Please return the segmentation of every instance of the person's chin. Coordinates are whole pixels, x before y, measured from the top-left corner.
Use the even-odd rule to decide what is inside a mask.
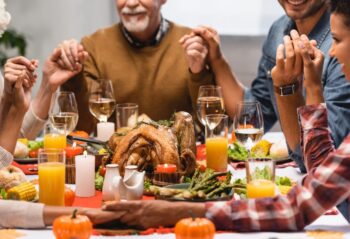
[[[123,20],[123,24],[127,31],[131,32],[132,33],[137,33],[145,31],[147,29],[149,21],[148,20],[148,19],[139,20],[133,19],[135,20],[126,21],[128,20]]]

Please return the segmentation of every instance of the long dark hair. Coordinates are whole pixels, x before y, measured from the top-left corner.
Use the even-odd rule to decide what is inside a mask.
[[[330,11],[333,13],[339,14],[343,16],[344,17],[345,25],[350,28],[350,0],[329,0]]]

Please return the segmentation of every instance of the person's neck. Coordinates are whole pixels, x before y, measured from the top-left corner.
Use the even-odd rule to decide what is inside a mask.
[[[319,11],[313,15],[307,18],[303,19],[295,20],[295,23],[299,34],[304,34],[308,35],[312,30],[318,22],[327,9],[327,7],[325,4]]]

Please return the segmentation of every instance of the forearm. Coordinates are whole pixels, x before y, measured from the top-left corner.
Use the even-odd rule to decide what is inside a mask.
[[[297,112],[297,108],[304,105],[304,100],[300,90],[294,94],[286,96],[280,96],[279,94],[275,94],[276,99],[280,118],[280,123],[288,145],[294,151],[300,143],[300,130],[298,120]]]
[[[306,105],[314,105],[319,104],[324,102],[323,91],[322,86],[320,85],[312,87],[310,87],[306,88]]]
[[[3,126],[4,121],[6,118],[8,114],[8,112],[12,104],[12,100],[11,102],[12,96],[8,95],[9,94],[4,93],[1,98],[0,105],[0,128],[2,124]]]
[[[2,123],[0,127],[0,145],[9,152],[13,153],[15,148],[17,139],[19,135],[20,130],[23,120],[25,113],[26,112],[18,110],[11,106],[6,117]]]
[[[51,101],[53,94],[53,93],[48,82],[47,75],[46,77],[44,73],[43,76],[42,82],[37,93],[37,94],[32,103],[33,111],[36,116],[43,120],[48,118],[48,114],[50,107]]]
[[[219,84],[222,88],[224,101],[227,114],[233,119],[235,115],[236,109],[236,104],[241,101],[243,101],[244,95],[244,86],[237,80],[228,63],[225,58],[221,58],[211,63],[211,66],[215,76],[218,86]]]
[[[48,226],[52,225],[55,219],[60,216],[65,215],[72,215],[73,211],[78,208],[72,207],[68,207],[44,206],[43,215],[44,224],[47,226]],[[80,208],[79,210],[81,210]]]

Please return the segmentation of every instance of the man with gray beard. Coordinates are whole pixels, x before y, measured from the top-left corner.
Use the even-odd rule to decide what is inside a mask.
[[[111,80],[114,88],[116,103],[134,102],[138,104],[140,114],[144,113],[154,120],[169,119],[175,111],[187,111],[194,115],[198,90],[199,86],[213,83],[212,75],[206,66],[205,60],[207,55],[207,50],[200,37],[191,37],[184,42],[178,43],[181,37],[190,33],[191,29],[176,24],[163,18],[161,14],[161,7],[167,0],[115,0],[116,6],[121,22],[110,27],[100,30],[89,36],[84,37],[81,42],[84,49],[88,52],[90,57],[84,63],[83,70],[75,77],[62,86],[63,90],[73,91],[77,98],[79,114],[77,129],[89,132],[95,129],[96,123],[89,111],[88,103],[89,99],[89,86],[107,79]],[[74,40],[63,42],[62,47],[66,54],[65,60],[60,62],[68,68],[74,69],[75,64],[79,61],[76,55],[79,49],[78,43]]]

